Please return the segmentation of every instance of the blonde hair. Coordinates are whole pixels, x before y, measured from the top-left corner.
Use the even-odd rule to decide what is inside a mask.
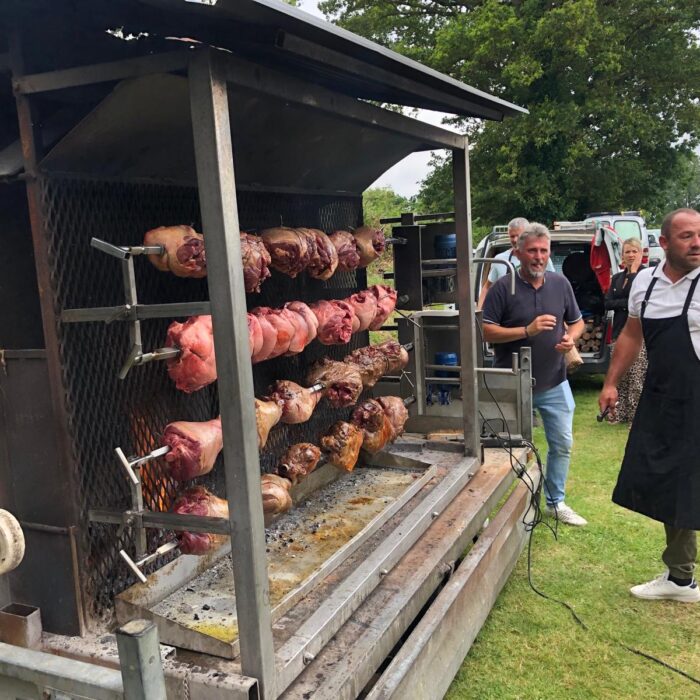
[[[632,247],[633,248],[640,252],[642,251],[642,246],[640,240],[634,237],[624,240],[622,248],[623,252],[626,246]]]

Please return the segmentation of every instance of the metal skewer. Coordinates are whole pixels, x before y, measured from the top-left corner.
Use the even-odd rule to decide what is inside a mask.
[[[134,561],[122,548],[119,552],[120,555],[138,579],[143,583],[147,583],[147,577],[142,573],[141,568],[150,563],[159,557],[175,549],[179,546],[177,539],[168,542],[158,547],[155,551],[136,561]]]
[[[165,247],[161,245],[151,246],[117,246],[97,238],[93,237],[89,244],[96,249],[122,260],[126,260],[133,256],[148,254],[163,255],[165,251]]]

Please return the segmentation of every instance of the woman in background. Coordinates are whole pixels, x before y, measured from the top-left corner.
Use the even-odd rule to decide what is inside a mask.
[[[614,310],[612,337],[613,346],[626,322],[628,314],[628,301],[631,285],[639,270],[645,267],[641,265],[642,255],[642,249],[641,242],[635,238],[631,238],[624,241],[622,252],[622,265],[624,269],[612,277],[611,286],[606,296],[605,305],[606,310]],[[637,407],[647,369],[647,357],[644,345],[637,359],[634,363],[620,380],[618,388],[618,404],[616,408],[616,418],[610,422],[632,423]]]

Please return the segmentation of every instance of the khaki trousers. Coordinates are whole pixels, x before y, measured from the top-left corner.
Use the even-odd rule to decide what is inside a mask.
[[[697,552],[697,533],[693,530],[677,529],[665,524],[666,539],[667,545],[663,553],[662,558],[669,570],[671,576],[681,579],[693,578],[696,564]]]

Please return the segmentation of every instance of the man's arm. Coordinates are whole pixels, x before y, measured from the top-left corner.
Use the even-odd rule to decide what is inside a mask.
[[[556,324],[556,317],[544,314],[537,317],[526,326],[504,327],[491,322],[485,321],[483,325],[483,331],[485,342],[496,343],[503,343],[526,339],[547,330],[552,330]]]
[[[522,340],[528,337],[524,326],[514,327],[510,328],[497,325],[493,323],[483,323],[483,329],[484,341],[491,343],[501,343],[512,342],[518,340]]]
[[[621,377],[633,363],[639,354],[643,341],[643,333],[640,319],[630,316],[616,342],[612,360],[604,382],[603,388],[599,397],[599,404],[601,412],[607,409],[614,409],[618,399],[617,385]]]

